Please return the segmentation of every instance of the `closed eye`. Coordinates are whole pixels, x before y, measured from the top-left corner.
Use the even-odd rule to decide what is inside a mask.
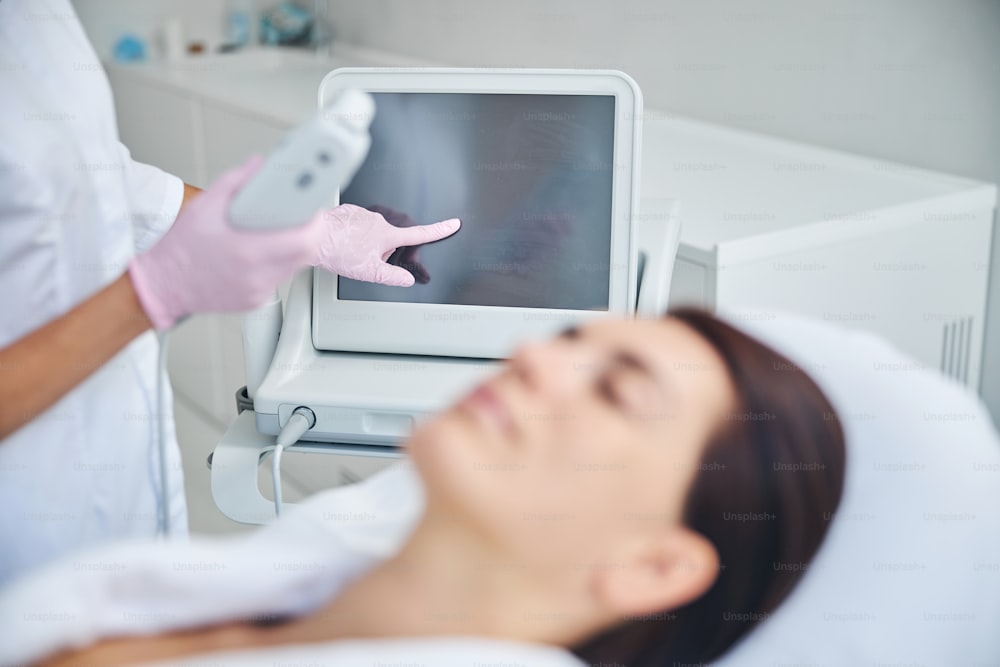
[[[563,339],[572,340],[579,338],[580,332],[578,327],[574,326],[570,326],[563,330],[558,334],[558,337]]]
[[[604,372],[597,380],[597,392],[600,397],[608,403],[617,407],[622,407],[622,403],[619,396],[616,392],[609,374]]]
[[[596,390],[601,400],[629,416],[639,416],[644,415],[655,409],[662,399],[662,395],[656,382],[639,370],[633,368],[620,366],[604,372],[596,381]]]
[[[624,349],[615,349],[612,353],[608,367],[596,378],[595,387],[597,395],[605,402],[628,413],[641,413],[651,408],[651,402],[657,401],[652,396],[664,397],[662,380],[643,359],[630,350]],[[558,338],[570,341],[581,340],[584,336],[579,327],[571,326],[559,333]],[[629,377],[623,379],[623,374]]]
[[[596,379],[596,390],[600,398],[608,404],[624,413],[633,414],[639,412],[645,402],[640,395],[645,391],[645,384],[640,374],[636,373],[630,369],[618,367],[607,370]]]

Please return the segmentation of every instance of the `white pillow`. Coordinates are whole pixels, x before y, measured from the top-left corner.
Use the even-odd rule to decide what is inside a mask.
[[[817,321],[765,311],[744,311],[727,316],[730,322],[779,351],[813,377],[839,412],[848,446],[844,496],[824,542],[805,575],[788,599],[768,619],[714,664],[721,666],[831,665],[1000,665],[1000,440],[989,415],[974,393],[895,350],[876,336]]]

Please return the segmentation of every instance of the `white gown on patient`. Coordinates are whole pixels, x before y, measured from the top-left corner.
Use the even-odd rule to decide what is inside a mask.
[[[0,592],[0,627],[12,639],[0,643],[0,667],[33,661],[64,647],[88,645],[103,637],[156,633],[235,620],[260,621],[309,613],[329,601],[346,583],[396,551],[423,511],[423,488],[409,463],[404,462],[360,484],[321,493],[299,506],[288,507],[281,520],[250,535],[159,544],[142,541],[107,546],[64,559]],[[171,659],[168,664],[267,666],[286,664],[374,665],[381,664],[469,665],[475,662],[527,666],[580,667],[581,663],[564,651],[549,646],[469,637],[433,637],[339,641],[193,656],[186,661]]]
[[[0,326],[1,349],[66,312],[117,278],[136,251],[152,244],[173,221],[182,201],[183,185],[175,176],[133,161],[119,139],[108,80],[68,1],[62,0],[3,0],[0,4]],[[157,341],[151,332],[139,337],[60,401],[0,443],[0,583],[71,550],[113,538],[153,535],[156,524],[157,458],[153,446]],[[171,472],[171,511],[175,532],[187,532],[182,473],[172,427],[172,408],[169,399],[165,416]]]

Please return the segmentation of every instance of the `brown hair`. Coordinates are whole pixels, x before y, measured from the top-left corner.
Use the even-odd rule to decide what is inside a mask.
[[[611,662],[633,665],[669,665],[673,663],[704,663],[716,659],[777,607],[799,580],[822,541],[841,496],[845,465],[844,436],[833,408],[815,381],[787,358],[703,310],[687,308],[670,311],[666,316],[683,322],[709,342],[722,357],[736,392],[738,406],[709,442],[685,502],[684,525],[708,538],[718,551],[721,565],[716,581],[704,596],[681,608],[637,620],[631,619],[573,648],[575,655],[590,663]]]

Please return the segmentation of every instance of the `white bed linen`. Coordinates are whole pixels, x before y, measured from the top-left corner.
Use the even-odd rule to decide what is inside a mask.
[[[183,661],[172,660],[165,664],[181,667],[327,667],[589,667],[564,650],[545,645],[463,637],[436,637],[432,638],[337,641],[324,644],[289,646],[272,649],[219,653],[194,657]]]
[[[23,664],[52,653],[57,648],[85,646],[102,637],[165,631],[229,620],[258,620],[306,613],[322,605],[343,585],[397,550],[423,511],[423,490],[410,464],[405,461],[361,483],[321,493],[289,511],[278,521],[246,537],[215,539],[198,538],[156,546],[148,541],[120,543],[62,560],[0,593],[0,665]],[[564,650],[544,645],[466,637],[437,637],[382,640],[353,640],[205,654],[156,664],[200,666],[353,665],[429,666],[514,665],[545,667],[581,667],[582,663]]]
[[[118,542],[65,557],[0,591],[0,665],[22,664],[62,648],[86,646],[102,637],[150,633],[237,619],[251,620],[306,613],[330,599],[338,589],[377,562],[394,553],[423,510],[423,493],[418,479],[406,461],[362,483],[321,493],[296,507],[289,507],[281,520],[251,534],[235,537],[157,543],[149,540]]]

